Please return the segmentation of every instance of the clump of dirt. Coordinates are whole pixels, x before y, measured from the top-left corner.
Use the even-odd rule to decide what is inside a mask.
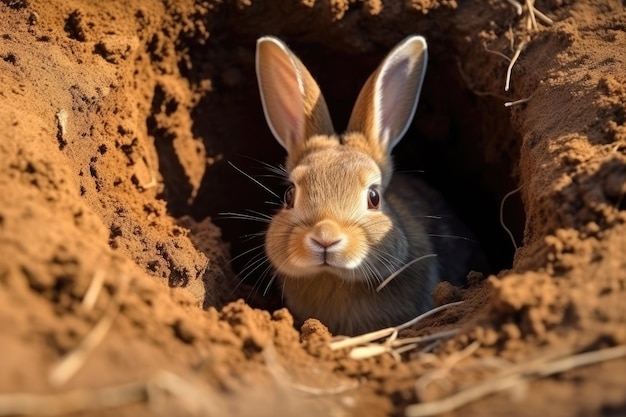
[[[233,1],[55,2],[2,0],[0,31],[0,321],[3,351],[0,361],[0,414],[82,413],[92,415],[192,415],[403,415],[411,403],[434,401],[497,377],[513,367],[527,371],[570,355],[626,345],[626,123],[626,56],[626,11],[617,0],[537,1],[535,7],[555,22],[549,25],[539,14],[536,29],[527,8],[519,16],[511,3],[496,1],[341,2]],[[472,273],[466,289],[442,284],[434,294],[437,304],[463,301],[399,333],[402,338],[456,332],[426,349],[355,360],[348,349],[331,350],[331,336],[320,321],[308,320],[299,330],[258,270],[243,269],[234,256],[249,250],[241,235],[252,236],[264,226],[220,218],[219,213],[264,210],[265,192],[228,163],[256,176],[255,165],[280,163],[283,156],[263,120],[254,73],[255,39],[272,33],[286,40],[319,80],[338,128],[345,126],[354,98],[366,77],[394,43],[413,32],[426,36],[431,51],[428,75],[416,120],[397,155],[399,170],[414,170],[442,191],[479,238],[493,265],[493,275]],[[458,414],[571,415],[619,415],[626,412],[626,360],[620,359],[516,384],[523,407],[504,394],[484,398],[465,406]],[[504,218],[520,248],[514,251],[498,220],[501,199],[519,186],[521,191],[504,205]],[[512,65],[509,91],[503,91],[508,67],[519,45],[519,57]],[[38,403],[17,393],[52,394]],[[85,353],[73,370],[66,364],[79,352]]]

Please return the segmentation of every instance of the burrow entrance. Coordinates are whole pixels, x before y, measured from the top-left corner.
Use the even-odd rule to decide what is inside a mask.
[[[493,273],[511,267],[514,247],[500,223],[500,204],[504,196],[517,187],[520,138],[511,126],[509,110],[504,107],[502,99],[477,94],[468,87],[462,70],[463,66],[454,53],[454,39],[445,35],[430,21],[415,25],[415,30],[389,36],[387,41],[376,42],[364,34],[351,33],[345,36],[334,37],[321,30],[316,34],[304,34],[292,30],[276,33],[269,21],[267,25],[256,23],[250,29],[250,15],[232,13],[213,29],[211,37],[207,39],[196,33],[186,38],[180,48],[187,58],[181,65],[181,72],[195,89],[204,91],[192,112],[194,136],[202,139],[210,164],[194,197],[180,185],[186,182],[182,172],[170,163],[160,163],[166,187],[163,195],[173,216],[190,215],[197,219],[208,217],[222,229],[224,239],[230,244],[232,257],[251,251],[232,262],[234,271],[239,273],[261,248],[265,223],[230,219],[222,213],[272,213],[277,207],[266,203],[275,200],[269,193],[237,170],[234,165],[281,195],[283,191],[280,180],[273,179],[264,164],[276,166],[284,162],[284,150],[273,138],[264,120],[254,69],[255,42],[259,36],[274,34],[282,38],[303,61],[321,86],[337,131],[343,132],[358,92],[366,79],[395,43],[411,33],[422,33],[429,42],[429,66],[417,113],[411,128],[394,152],[398,171],[407,171],[424,179],[440,191],[473,232],[488,256]],[[503,219],[520,245],[524,226],[524,210],[518,194],[507,200]],[[265,268],[261,267],[246,278],[246,284],[258,288],[253,294],[264,293],[265,283],[257,283]],[[359,35],[369,41],[357,49],[354,44]]]

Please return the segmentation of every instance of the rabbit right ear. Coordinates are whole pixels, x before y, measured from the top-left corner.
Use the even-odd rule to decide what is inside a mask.
[[[368,141],[375,149],[383,154],[388,154],[407,131],[413,118],[417,105],[427,66],[427,45],[425,39],[420,36],[410,36],[398,44],[387,56],[367,81],[358,97],[348,125],[348,130],[364,133]]]
[[[258,39],[256,53],[256,71],[261,98],[266,120],[273,134],[279,143],[291,154],[300,149],[308,138],[314,135],[333,135],[334,131],[327,106],[318,85],[303,64],[288,48],[284,43],[275,37],[268,36]]]

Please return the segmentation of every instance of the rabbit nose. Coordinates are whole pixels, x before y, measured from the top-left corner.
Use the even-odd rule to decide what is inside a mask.
[[[337,244],[341,242],[341,238],[334,241],[329,241],[319,240],[315,238],[311,237],[311,241],[324,249],[328,249],[328,248]]]
[[[339,226],[334,222],[328,220],[324,220],[316,224],[308,234],[308,238],[313,245],[323,248],[325,250],[342,242],[345,238]]]

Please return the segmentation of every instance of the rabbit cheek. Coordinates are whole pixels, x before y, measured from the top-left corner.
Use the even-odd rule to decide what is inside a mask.
[[[393,229],[393,224],[390,218],[382,212],[375,212],[366,217],[362,223],[362,227],[366,234],[368,243],[370,247],[377,246],[386,239]]]

